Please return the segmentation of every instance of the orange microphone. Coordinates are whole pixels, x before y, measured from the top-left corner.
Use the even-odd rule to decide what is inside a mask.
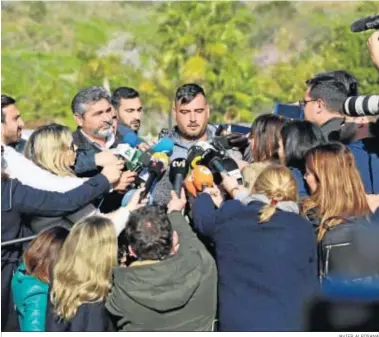
[[[213,187],[214,183],[214,180],[212,172],[206,167],[202,165],[198,165],[193,169],[192,173],[193,177],[193,183],[195,187],[198,192],[202,192],[205,187]]]
[[[197,195],[197,191],[194,185],[193,177],[192,173],[194,172],[191,172],[186,178],[184,181],[184,185],[186,189],[189,193],[191,196],[196,197]]]

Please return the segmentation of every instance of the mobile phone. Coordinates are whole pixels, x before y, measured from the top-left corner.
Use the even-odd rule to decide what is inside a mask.
[[[304,113],[300,106],[288,104],[277,103],[274,107],[273,114],[276,115],[281,116],[285,118],[292,119],[303,120],[304,118]]]

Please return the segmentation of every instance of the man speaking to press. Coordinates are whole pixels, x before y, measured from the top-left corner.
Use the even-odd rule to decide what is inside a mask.
[[[205,92],[203,88],[197,84],[193,83],[188,83],[178,88],[175,95],[173,110],[177,124],[168,134],[174,142],[174,147],[171,160],[178,158],[187,158],[188,151],[197,141],[204,141],[211,142],[216,135],[217,126],[209,123],[210,113],[210,108],[208,104]],[[153,195],[154,203],[160,205],[167,205],[171,198],[170,192],[173,188],[169,178],[168,171],[157,185]],[[234,156],[240,159],[242,156],[240,152],[232,150]],[[246,148],[244,146],[241,151]],[[247,143],[247,138],[243,138],[245,139]]]

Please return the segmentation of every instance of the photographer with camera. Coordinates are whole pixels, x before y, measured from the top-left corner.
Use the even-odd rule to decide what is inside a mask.
[[[379,194],[379,176],[374,173],[379,171],[379,159],[375,144],[376,140],[371,133],[367,123],[367,117],[357,117],[347,118],[344,113],[346,113],[346,102],[348,102],[348,92],[345,85],[334,78],[330,76],[317,76],[307,81],[308,88],[301,103],[303,107],[305,119],[319,126],[327,141],[340,141],[347,145],[352,152],[357,163],[357,167],[363,180],[366,192],[370,194]],[[375,95],[367,99],[370,100],[375,100]],[[356,99],[355,104],[362,102]]]

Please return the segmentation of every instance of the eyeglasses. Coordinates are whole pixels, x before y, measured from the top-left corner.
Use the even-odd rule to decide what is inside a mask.
[[[306,104],[310,102],[317,101],[316,99],[311,99],[313,100],[301,100],[300,99],[299,104],[302,108],[303,109],[305,108]]]

